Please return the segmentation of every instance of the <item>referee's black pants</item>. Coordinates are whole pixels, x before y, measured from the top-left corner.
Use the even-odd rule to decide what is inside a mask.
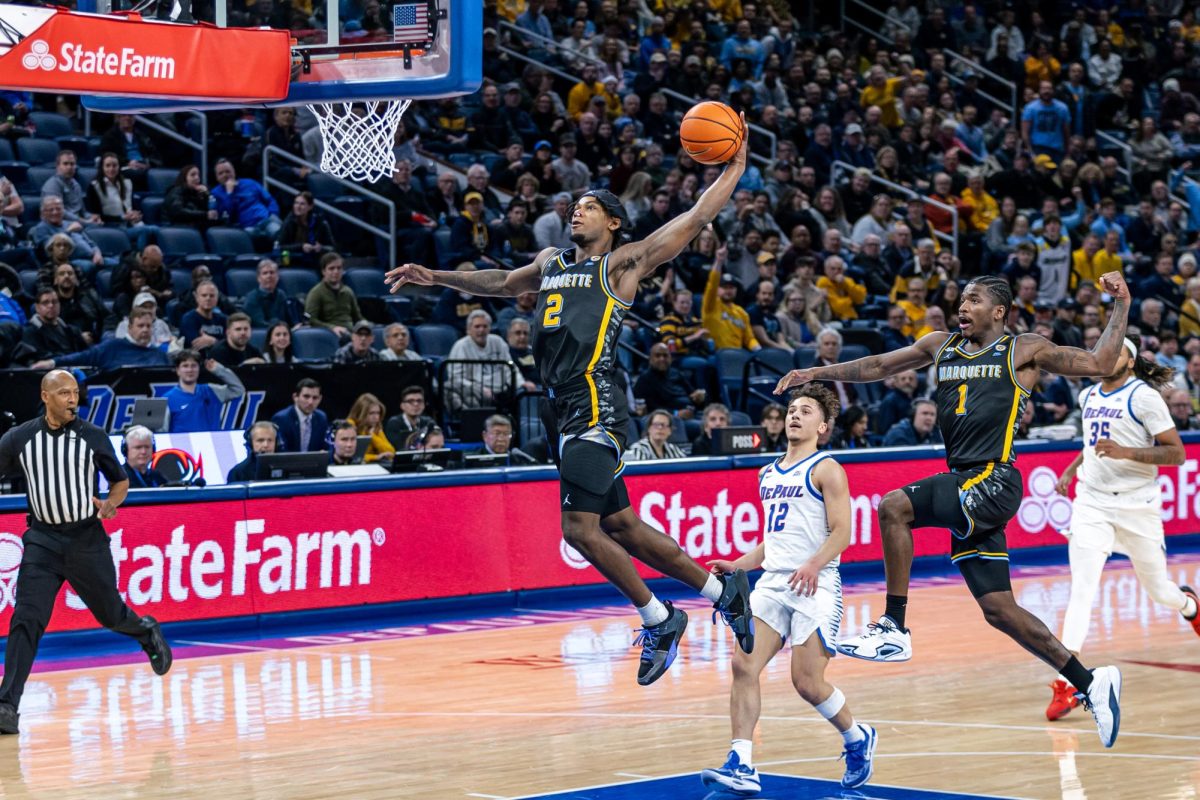
[[[138,615],[120,597],[108,536],[98,519],[93,519],[67,529],[53,529],[35,524],[23,535],[24,549],[16,584],[15,606],[6,643],[3,680],[0,684],[0,702],[18,707],[42,636],[50,620],[56,599],[65,579],[100,624],[112,630],[145,642],[149,641],[149,630]]]

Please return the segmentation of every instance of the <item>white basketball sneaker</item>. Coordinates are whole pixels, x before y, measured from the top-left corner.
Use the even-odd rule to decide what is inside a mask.
[[[1120,710],[1119,706],[1122,683],[1121,671],[1115,666],[1098,667],[1092,671],[1093,680],[1087,692],[1080,692],[1078,696],[1083,705],[1091,712],[1096,722],[1101,741],[1106,748],[1111,748],[1117,739],[1120,725]]]
[[[837,646],[838,651],[845,655],[860,659],[879,662],[902,662],[912,659],[911,634],[906,630],[901,630],[889,616],[883,614],[877,623],[868,623],[866,634],[840,641]]]

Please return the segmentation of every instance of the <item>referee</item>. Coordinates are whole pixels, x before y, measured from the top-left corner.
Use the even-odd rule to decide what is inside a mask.
[[[18,467],[25,473],[29,511],[22,559],[16,583],[16,600],[6,645],[3,679],[0,683],[0,734],[18,733],[18,707],[43,633],[51,617],[57,595],[66,579],[102,626],[137,639],[156,673],[163,676],[171,667],[172,653],[154,617],[139,617],[120,597],[107,533],[99,520],[113,518],[130,485],[108,438],[100,428],[78,418],[79,388],[74,376],[63,370],[53,370],[43,378],[40,391],[46,414],[12,429],[0,439],[0,476],[15,473]],[[97,470],[103,473],[111,486],[108,498],[102,501],[95,496]]]

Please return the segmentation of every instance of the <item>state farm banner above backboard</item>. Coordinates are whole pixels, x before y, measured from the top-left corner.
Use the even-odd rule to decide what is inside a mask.
[[[219,28],[205,24],[185,25],[143,19],[135,14],[116,16],[77,13],[61,9],[0,4],[0,86],[11,89],[91,94],[247,102],[276,101],[287,96],[291,70],[290,36],[286,30]]]

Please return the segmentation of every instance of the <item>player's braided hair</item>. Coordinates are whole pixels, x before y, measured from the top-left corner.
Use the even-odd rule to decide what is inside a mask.
[[[792,392],[789,398],[789,407],[795,399],[807,397],[815,400],[821,409],[824,421],[832,425],[841,411],[840,401],[835,393],[823,384],[810,381]]]
[[[992,275],[985,275],[976,278],[972,278],[970,282],[984,289],[996,305],[1004,306],[1006,313],[1012,308],[1013,302],[1012,288],[1008,280],[1000,276]]]
[[[1130,333],[1126,336],[1135,346],[1140,353],[1135,357],[1132,369],[1134,375],[1155,389],[1159,390],[1172,382],[1175,372],[1174,368],[1169,368],[1147,359],[1140,355],[1141,349],[1141,339],[1139,335]]]

